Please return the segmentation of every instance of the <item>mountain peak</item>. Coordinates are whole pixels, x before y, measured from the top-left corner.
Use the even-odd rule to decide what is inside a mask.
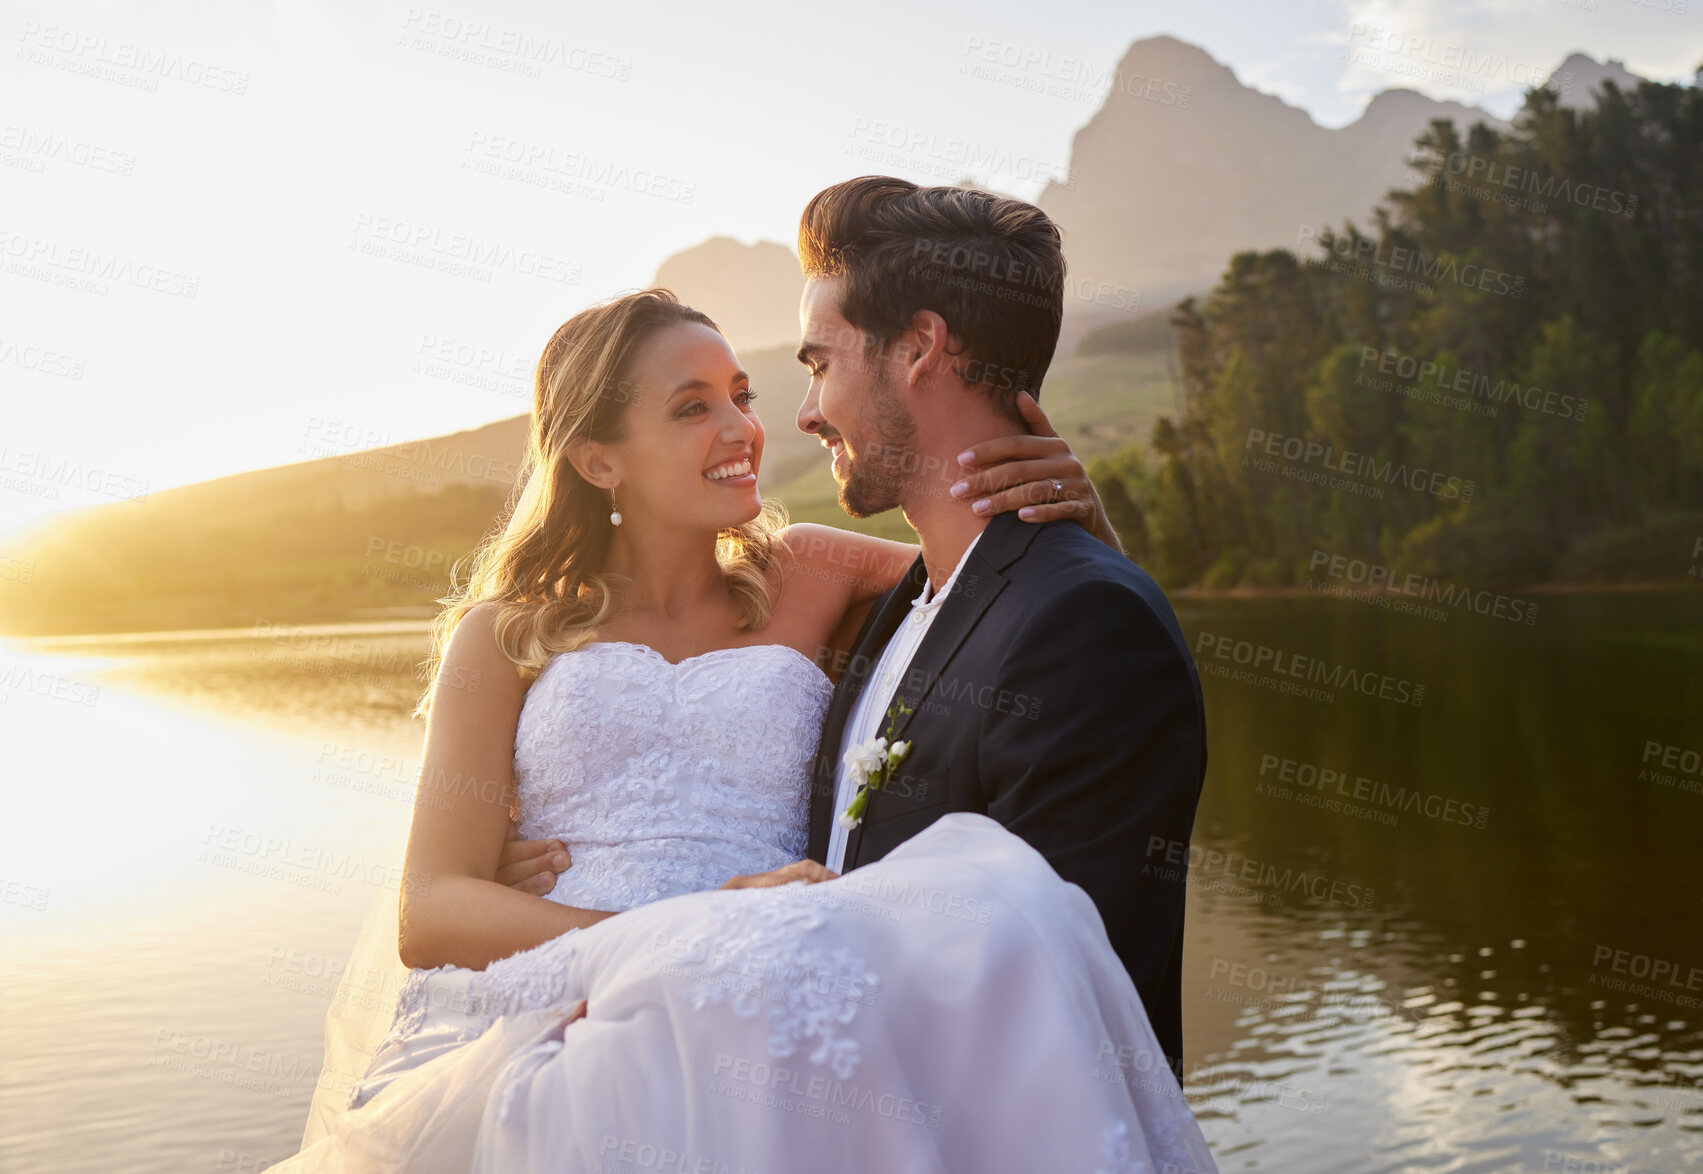
[[[1545,81],[1545,86],[1558,92],[1562,106],[1576,110],[1593,109],[1604,81],[1613,81],[1621,91],[1635,91],[1641,79],[1626,69],[1622,61],[1610,58],[1605,65],[1583,52],[1573,52]]]
[[[1119,97],[1149,97],[1149,85],[1157,82],[1158,94],[1163,95],[1168,84],[1174,89],[1182,87],[1225,94],[1248,92],[1270,99],[1281,100],[1243,85],[1229,66],[1215,58],[1204,48],[1167,35],[1159,35],[1133,41],[1125,51],[1116,68],[1114,84],[1106,104]]]
[[[1373,97],[1359,119],[1342,128],[1321,127],[1308,111],[1238,80],[1233,70],[1199,47],[1168,36],[1136,41],[1125,51],[1112,89],[1102,106],[1074,137],[1069,181],[1049,184],[1037,202],[1063,229],[1074,279],[1083,290],[1141,291],[1143,305],[1211,286],[1230,256],[1244,249],[1295,248],[1301,229],[1353,219],[1365,224],[1389,189],[1410,184],[1407,151],[1435,118],[1448,118],[1461,127],[1501,121],[1475,107],[1441,101],[1407,88],[1388,89]],[[1109,299],[1099,295],[1068,307],[1066,313],[1097,313]]]
[[[1377,108],[1404,106],[1410,106],[1421,103],[1432,103],[1433,99],[1412,89],[1400,88],[1391,88],[1379,92],[1373,96],[1367,107],[1368,111]]]
[[[747,245],[729,236],[719,235],[667,257],[658,268],[652,284],[672,289],[681,300],[711,316],[736,350],[756,350],[779,345],[796,346],[798,309],[803,287],[803,275],[794,252],[784,244],[763,240]]]
[[[1400,135],[1405,144],[1434,118],[1449,118],[1464,128],[1480,120],[1498,129],[1506,123],[1476,107],[1452,101],[1440,100],[1408,88],[1390,88],[1374,94],[1357,120],[1341,129],[1356,139],[1368,134],[1379,136]]]
[[[1202,47],[1165,34],[1132,40],[1120,62],[1120,66],[1137,62],[1163,60],[1178,63],[1191,63],[1211,69],[1229,69]]]

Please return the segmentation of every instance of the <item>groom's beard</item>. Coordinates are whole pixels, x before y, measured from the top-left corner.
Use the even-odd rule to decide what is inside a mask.
[[[868,414],[874,425],[874,440],[863,447],[863,455],[846,461],[845,480],[838,485],[838,498],[843,510],[852,517],[868,517],[900,506],[909,475],[907,469],[914,470],[917,465],[915,424],[884,371],[880,371],[870,390]]]

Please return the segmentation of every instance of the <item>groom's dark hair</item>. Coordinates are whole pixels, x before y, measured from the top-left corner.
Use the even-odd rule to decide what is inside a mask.
[[[1037,206],[1015,199],[964,187],[925,187],[894,177],[866,176],[836,184],[816,194],[801,216],[797,251],[807,278],[844,277],[840,313],[865,335],[866,352],[886,348],[923,308],[939,314],[964,347],[957,373],[968,383],[985,387],[1002,413],[1021,424],[1014,400],[1019,389],[1036,396],[1054,354],[1062,320],[1065,266],[1059,229]]]

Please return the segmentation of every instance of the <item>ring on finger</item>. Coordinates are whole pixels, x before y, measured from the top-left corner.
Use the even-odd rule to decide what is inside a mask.
[[[1061,480],[1052,477],[1051,482],[1053,489],[1053,493],[1048,503],[1058,502],[1062,495],[1063,485]]]

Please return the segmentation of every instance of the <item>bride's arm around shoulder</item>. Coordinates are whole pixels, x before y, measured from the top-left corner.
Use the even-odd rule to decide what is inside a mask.
[[[802,588],[825,600],[832,599],[843,610],[869,602],[892,588],[904,575],[922,548],[915,544],[890,540],[816,523],[803,522],[790,524],[780,532],[797,559],[797,576],[788,587]]]
[[[428,967],[450,964],[475,969],[610,915],[602,912],[568,907],[505,886],[495,879],[515,788],[513,768],[516,728],[529,683],[498,646],[495,629],[498,606],[484,603],[470,610],[455,628],[434,681],[424,749],[407,850],[400,904],[400,956],[405,966]]]

